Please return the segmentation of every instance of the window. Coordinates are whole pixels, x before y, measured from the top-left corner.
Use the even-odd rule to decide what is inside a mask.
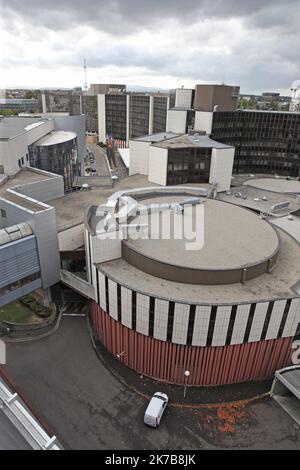
[[[0,214],[1,218],[7,218],[6,210],[1,208],[0,210]]]

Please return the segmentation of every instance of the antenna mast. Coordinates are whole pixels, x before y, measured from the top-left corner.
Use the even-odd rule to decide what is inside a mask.
[[[84,57],[84,91],[86,95],[87,93],[88,88],[87,81],[87,71],[86,60]]]

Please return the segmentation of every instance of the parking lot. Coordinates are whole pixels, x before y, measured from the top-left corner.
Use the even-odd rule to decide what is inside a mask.
[[[155,429],[144,426],[143,417],[151,391],[145,381],[144,393],[135,390],[131,382],[128,386],[126,378],[128,369],[122,367],[122,377],[110,369],[109,365],[98,358],[93,349],[84,317],[64,317],[59,330],[53,335],[43,339],[25,343],[10,343],[7,352],[7,363],[3,370],[36,413],[39,419],[47,423],[49,430],[59,438],[66,448],[77,449],[249,449],[300,449],[300,429],[276,403],[267,398],[256,401],[242,401],[220,405],[189,406],[171,401],[166,411],[159,428]]]

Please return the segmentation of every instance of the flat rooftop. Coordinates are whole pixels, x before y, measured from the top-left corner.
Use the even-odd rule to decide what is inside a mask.
[[[218,193],[217,199],[227,202],[254,210],[258,212],[263,211],[268,211],[273,205],[285,202],[289,202],[289,207],[276,215],[279,216],[284,216],[300,209],[300,203],[294,195],[290,194],[284,194],[261,189],[246,185],[232,187],[229,193],[225,192]],[[243,197],[235,197],[239,192]]]
[[[45,172],[38,173],[40,172],[30,168],[22,168],[16,175],[10,178],[0,186],[0,197],[5,197],[4,195],[7,189],[25,185],[29,183],[46,180],[53,177]]]
[[[98,269],[115,281],[129,288],[139,292],[165,299],[190,303],[193,302],[200,304],[228,304],[253,302],[296,297],[296,294],[292,288],[300,278],[300,254],[299,245],[296,241],[283,231],[279,230],[281,241],[281,247],[279,251],[277,263],[270,274],[266,273],[256,278],[249,280],[244,284],[239,283],[223,285],[196,285],[176,282],[156,277],[141,271],[128,263],[123,259],[119,259],[102,263],[97,265]]]
[[[55,208],[57,221],[58,231],[62,231],[76,225],[84,223],[86,212],[91,206],[105,204],[107,201],[108,197],[115,193],[116,191],[134,189],[138,187],[144,187],[157,186],[154,184],[149,182],[147,176],[141,175],[135,175],[115,181],[113,188],[102,188],[85,191],[80,191],[71,193],[59,198],[50,201],[49,205]]]
[[[166,210],[161,213],[170,217],[171,223],[170,239],[162,239],[159,232],[160,239],[129,239],[123,242],[136,252],[148,258],[181,268],[216,270],[229,270],[256,264],[273,257],[279,246],[279,240],[276,230],[268,223],[252,212],[239,207],[216,200],[202,198],[203,203],[192,207],[191,214],[187,216],[184,211],[184,223],[187,224],[186,217],[191,221],[191,226],[196,225],[197,207],[203,211],[203,221],[199,219],[199,238],[203,234],[203,248],[196,250],[186,250],[187,239],[176,239],[173,228],[175,224],[183,226],[183,214],[174,216],[175,210]],[[144,205],[173,203],[191,199],[191,197],[177,196],[164,196],[152,199],[144,199],[140,202]],[[134,218],[130,223],[148,225],[150,231],[152,217],[156,219],[156,214],[152,216],[144,215]],[[156,230],[159,223],[162,227],[161,217],[157,217]]]
[[[11,139],[17,136],[26,132],[32,128],[40,125],[44,123],[49,119],[45,118],[43,119],[36,117],[37,118],[27,117],[22,117],[14,116],[12,117],[8,117],[0,118],[0,139]]]
[[[163,140],[170,139],[178,136],[179,134],[174,133],[170,132],[162,132],[158,133],[153,133],[155,134],[141,136],[137,138],[130,140],[138,141],[149,142],[153,143],[162,141]]]
[[[214,148],[218,149],[227,148],[233,148],[232,146],[221,143],[211,139],[206,135],[201,135],[197,134],[191,135],[185,134],[174,137],[169,139],[163,140],[153,144],[153,146],[164,148],[187,148],[191,147],[206,148]]]
[[[300,181],[284,178],[273,178],[267,177],[269,178],[252,178],[243,182],[243,185],[250,186],[259,189],[263,189],[269,191],[286,194],[300,194]]]

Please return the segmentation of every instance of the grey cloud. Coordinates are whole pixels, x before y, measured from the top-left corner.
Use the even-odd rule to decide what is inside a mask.
[[[286,12],[299,10],[300,0],[251,0],[184,0],[109,0],[98,0],[86,3],[81,0],[49,1],[51,0],[2,0],[2,10],[7,19],[12,14],[21,16],[34,24],[40,24],[50,29],[57,30],[75,27],[82,23],[88,24],[103,31],[114,32],[121,35],[127,35],[129,26],[137,28],[154,27],[167,19],[175,19],[182,23],[195,22],[204,18],[216,18],[223,19],[235,17],[242,18],[258,27],[266,28],[281,24],[284,20]],[[76,36],[76,28],[73,35]]]
[[[101,0],[85,3],[80,0],[66,0],[62,3],[55,0],[0,0],[2,15],[1,20],[6,22],[6,28],[11,31],[16,31],[16,49],[21,49],[22,45],[17,43],[17,35],[20,28],[27,31],[30,37],[45,38],[50,30],[57,32],[57,39],[49,39],[47,46],[49,50],[60,52],[52,62],[47,56],[47,52],[32,65],[48,69],[66,66],[80,66],[85,55],[89,68],[101,69],[111,65],[124,69],[129,66],[145,70],[145,75],[162,75],[197,81],[201,80],[219,82],[223,80],[229,83],[240,85],[244,91],[260,91],[264,88],[287,88],[292,80],[300,76],[300,59],[298,13],[300,9],[300,0],[203,0]],[[201,22],[206,19],[217,20],[214,28],[209,33],[209,39],[214,39],[219,27],[231,19],[242,19],[244,31],[236,45],[232,43],[230,53],[222,56],[219,52],[204,52],[202,45],[209,42],[205,37],[206,29],[201,30]],[[162,43],[158,49],[141,47],[138,43],[132,46],[127,40],[137,31],[150,29],[155,34],[158,30],[164,33],[165,21],[173,18],[179,22],[178,37],[188,38],[185,53],[180,53],[175,42],[168,47]],[[82,45],[79,30],[80,25],[89,25],[94,29],[96,39],[98,31],[109,33],[106,41],[95,43],[89,48]],[[24,57],[6,57],[5,65],[11,68],[30,64],[30,58],[26,56],[26,44]],[[199,24],[199,30],[194,36],[188,33],[190,26]],[[68,42],[64,41],[68,30]],[[117,44],[109,38],[118,39]],[[189,45],[194,49],[190,52]]]

